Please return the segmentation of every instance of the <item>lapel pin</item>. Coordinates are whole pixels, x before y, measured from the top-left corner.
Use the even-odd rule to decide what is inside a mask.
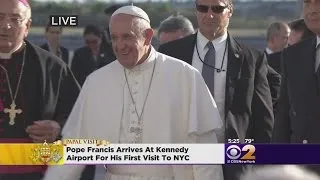
[[[239,54],[235,54],[235,57],[238,58],[239,58]]]

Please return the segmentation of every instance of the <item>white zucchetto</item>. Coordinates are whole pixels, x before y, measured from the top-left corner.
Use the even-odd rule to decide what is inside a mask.
[[[141,18],[145,20],[149,23],[150,23],[150,21],[149,17],[145,11],[140,8],[136,6],[130,5],[126,6],[124,6],[118,9],[113,13],[111,17],[116,15],[119,14],[125,14],[135,16]]]

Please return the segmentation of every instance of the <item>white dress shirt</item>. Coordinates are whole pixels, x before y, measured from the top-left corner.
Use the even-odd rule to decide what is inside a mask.
[[[227,40],[227,33],[224,34],[224,35],[214,40],[210,42],[212,42],[216,52],[215,64],[215,68],[220,69],[222,66],[222,71],[218,73],[218,72],[215,71],[214,78],[214,92],[213,96],[218,108],[219,112],[220,115],[223,122],[225,121],[225,93],[227,69],[228,57],[228,47],[226,46]],[[203,66],[203,62],[199,59],[197,51],[197,47],[198,47],[198,51],[201,59],[204,60],[204,58],[208,50],[206,46],[209,41],[204,35],[202,35],[200,31],[198,31],[197,36],[197,42],[196,46],[198,46],[194,48],[194,51],[192,64],[193,68],[194,66],[201,74]],[[221,132],[221,133],[218,138],[219,142],[225,141],[224,140],[224,132]],[[223,66],[222,64],[223,61]]]
[[[268,55],[274,53],[271,49],[267,47],[266,50],[265,50]]]

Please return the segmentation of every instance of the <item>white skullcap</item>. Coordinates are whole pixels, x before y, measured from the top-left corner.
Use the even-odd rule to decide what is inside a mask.
[[[118,9],[113,13],[111,17],[116,15],[119,14],[125,14],[130,15],[141,18],[145,20],[149,23],[150,23],[150,21],[149,17],[145,11],[140,8],[136,6],[130,5],[126,6],[124,6]]]

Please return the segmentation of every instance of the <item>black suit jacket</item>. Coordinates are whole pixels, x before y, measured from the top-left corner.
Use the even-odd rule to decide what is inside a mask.
[[[280,72],[280,58],[281,60],[280,52],[269,54],[268,54],[265,52],[264,52],[267,58],[268,64],[268,71],[267,78],[269,83],[273,106],[274,114],[275,115],[277,111],[278,102],[280,97],[281,78]]]
[[[282,80],[281,93],[279,103],[279,112],[277,112],[274,130],[273,140],[277,143],[320,143],[320,133],[319,129],[320,125],[320,96],[315,73],[316,37],[311,38],[289,47],[283,51],[281,64],[282,66]],[[308,165],[309,168],[320,174],[320,165]]]
[[[115,60],[113,53],[110,56],[110,53],[106,52],[106,49],[102,49],[100,53],[100,55],[97,60],[94,59],[91,50],[86,46],[85,46],[76,50],[74,54],[71,66],[71,69],[79,83],[82,86],[87,76],[92,73],[92,72],[105,65],[106,65]]]
[[[314,37],[289,47],[282,52],[282,80],[281,95],[279,103],[279,111],[276,117],[274,133],[274,142],[291,143],[302,143],[303,141],[309,143],[320,143],[320,133],[319,129],[320,125],[320,98],[319,91],[317,87],[315,72],[316,37]]]
[[[281,74],[281,53],[283,52],[277,52],[275,53],[269,54],[265,53],[267,57],[268,63],[277,73]]]
[[[267,62],[263,53],[259,51],[249,48],[237,42],[232,36],[228,35],[227,44],[228,42],[228,64],[227,69],[225,115],[225,138],[227,143],[229,139],[239,139],[240,143],[244,143],[246,139],[254,139],[254,143],[267,143],[271,141],[272,130],[274,121],[272,103],[267,77],[268,70],[267,66]],[[197,34],[193,34],[181,39],[170,42],[160,46],[158,51],[171,56],[180,59],[192,65],[192,61]],[[238,174],[244,171],[245,166],[233,166],[229,165],[224,167],[224,174],[225,180],[238,180]]]
[[[62,54],[61,56],[63,57],[61,57],[63,61],[67,64],[69,63],[69,50],[67,48],[60,46],[60,49]],[[48,51],[49,51],[49,47],[47,43],[44,44],[40,46],[40,47]]]

